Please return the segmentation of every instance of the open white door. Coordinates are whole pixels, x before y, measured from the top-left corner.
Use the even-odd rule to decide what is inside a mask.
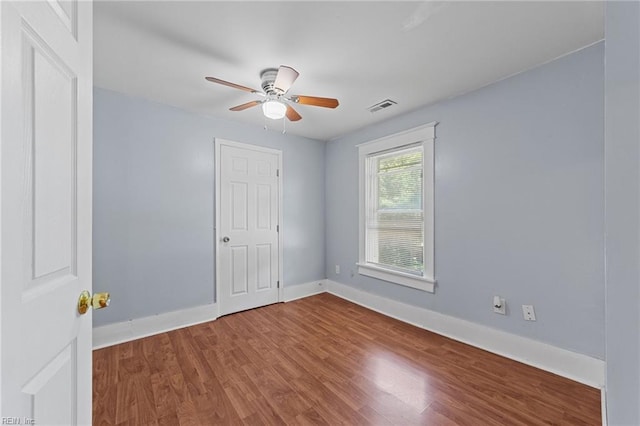
[[[80,315],[77,308],[78,297],[82,290],[91,290],[92,114],[92,3],[85,1],[0,2],[1,77],[0,132],[0,225],[1,235],[0,258],[0,413],[3,424],[70,425],[91,423],[91,342],[92,314]]]
[[[217,268],[217,301],[220,315],[231,313],[275,303],[280,300],[279,287],[281,264],[281,243],[279,229],[281,209],[280,205],[281,183],[280,179],[281,151],[216,139],[216,162]]]

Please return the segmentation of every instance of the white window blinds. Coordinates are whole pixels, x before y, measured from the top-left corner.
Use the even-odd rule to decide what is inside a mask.
[[[397,271],[422,276],[424,272],[424,242],[423,179],[423,145],[419,144],[397,148],[383,152],[368,154],[367,162],[366,233],[365,237],[366,253],[366,262]]]

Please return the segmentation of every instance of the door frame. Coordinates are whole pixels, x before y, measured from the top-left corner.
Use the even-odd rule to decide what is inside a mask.
[[[221,172],[220,161],[221,163],[221,150],[222,146],[228,146],[236,148],[245,149],[272,154],[277,156],[278,166],[278,222],[279,226],[278,239],[278,279],[279,283],[278,290],[278,303],[283,301],[283,290],[284,286],[283,277],[283,176],[282,151],[277,149],[269,148],[251,144],[243,143],[216,137],[214,140],[214,165],[215,169],[214,178],[214,190],[215,194],[214,201],[214,227],[213,231],[214,245],[215,269],[215,304],[217,312],[215,316],[219,317],[221,312],[220,303],[220,258],[219,253],[221,242],[217,232],[220,228],[220,194]]]

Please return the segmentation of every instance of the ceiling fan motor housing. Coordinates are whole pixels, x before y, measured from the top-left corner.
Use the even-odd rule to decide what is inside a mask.
[[[269,95],[275,95],[284,93],[280,90],[275,88],[274,85],[278,71],[278,69],[274,68],[269,68],[262,71],[260,75],[262,82],[261,86],[265,93]]]

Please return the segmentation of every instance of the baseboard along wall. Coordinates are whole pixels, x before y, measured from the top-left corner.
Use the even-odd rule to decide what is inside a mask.
[[[320,280],[283,288],[282,301],[287,302],[321,293],[327,292],[375,311],[447,337],[573,380],[600,389],[604,388],[605,361],[600,360],[537,341],[443,314],[395,301],[342,284],[329,280]],[[219,310],[216,303],[93,328],[93,348],[97,349],[217,319]]]
[[[219,310],[217,305],[214,303],[185,309],[106,325],[93,328],[93,350],[98,349],[146,337],[157,334],[214,320],[219,317]],[[287,302],[325,292],[326,284],[324,279],[312,282],[283,288],[282,301]]]
[[[218,315],[218,308],[215,303],[206,305],[185,309],[122,322],[115,323],[93,328],[93,350],[98,349],[154,335],[173,330],[190,326],[217,319]]]
[[[604,388],[605,361],[556,347],[551,345],[443,314],[395,301],[342,284],[327,279],[327,292],[383,314],[450,338],[564,377],[600,389]]]

